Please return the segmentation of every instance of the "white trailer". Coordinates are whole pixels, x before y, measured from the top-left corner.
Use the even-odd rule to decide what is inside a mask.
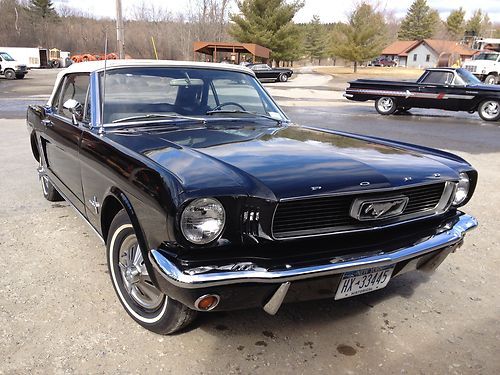
[[[6,47],[0,46],[0,50],[3,52],[6,52],[10,55],[17,61],[25,65],[29,68],[39,68],[48,66],[48,53],[47,49],[36,48],[22,47]]]

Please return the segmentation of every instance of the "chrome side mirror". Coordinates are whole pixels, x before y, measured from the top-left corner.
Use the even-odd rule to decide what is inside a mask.
[[[72,115],[72,121],[73,125],[78,125],[78,121],[79,122],[83,120],[83,107],[81,103],[74,99],[69,99],[63,104],[63,108],[68,110]]]

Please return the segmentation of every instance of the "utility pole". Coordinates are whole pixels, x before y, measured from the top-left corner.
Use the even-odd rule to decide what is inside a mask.
[[[117,41],[118,53],[119,59],[124,59],[125,57],[125,50],[124,29],[122,13],[122,7],[121,0],[116,0],[116,21]]]

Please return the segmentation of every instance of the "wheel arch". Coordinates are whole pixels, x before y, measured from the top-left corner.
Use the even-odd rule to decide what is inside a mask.
[[[30,143],[33,157],[34,157],[36,161],[40,161],[40,149],[38,145],[38,141],[36,136],[36,132],[34,131],[32,131],[30,137]]]
[[[110,226],[115,216],[123,209],[124,209],[129,218],[137,238],[138,243],[142,252],[146,267],[151,278],[154,284],[158,286],[157,280],[153,271],[153,267],[149,259],[149,247],[143,230],[140,224],[136,213],[129,198],[127,196],[122,190],[115,186],[112,186],[103,201],[101,211],[101,234],[107,246]]]

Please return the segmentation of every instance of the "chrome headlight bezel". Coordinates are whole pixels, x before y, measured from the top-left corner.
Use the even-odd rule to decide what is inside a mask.
[[[185,206],[180,216],[179,225],[183,237],[189,242],[196,245],[206,245],[219,239],[224,229],[226,221],[226,213],[223,205],[218,199],[206,197],[208,198],[199,198],[195,199]],[[198,223],[194,226],[193,219],[201,219],[195,217],[203,212],[202,216],[208,214],[206,213],[211,212],[207,218],[210,222],[207,226],[217,226],[207,231],[205,231],[199,228],[203,224]]]
[[[461,204],[467,200],[469,194],[470,188],[470,179],[467,173],[463,172],[459,174],[459,180],[456,187],[455,192],[453,199],[452,205],[456,207],[456,206],[460,206]]]

